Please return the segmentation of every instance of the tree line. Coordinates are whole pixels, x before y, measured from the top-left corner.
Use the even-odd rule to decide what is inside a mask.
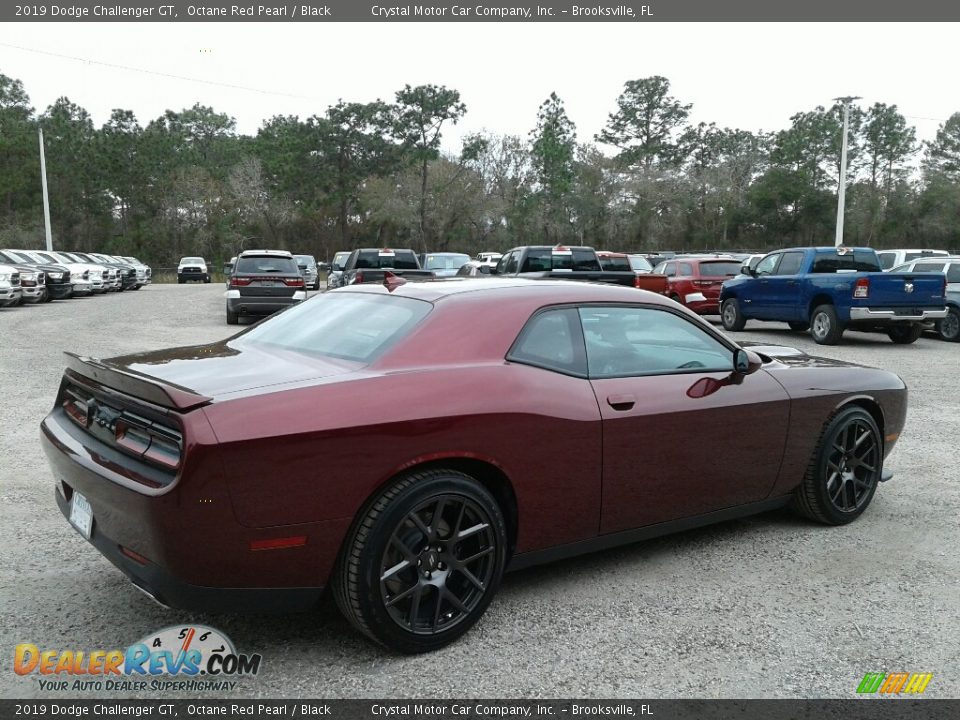
[[[627,81],[600,133],[588,140],[579,139],[561,98],[552,93],[540,106],[528,137],[487,132],[466,136],[457,154],[441,150],[442,135],[468,111],[457,90],[437,85],[404,86],[390,102],[340,102],[309,118],[274,115],[252,136],[238,134],[235,119],[200,104],[180,111],[170,110],[143,125],[130,110],[116,109],[99,129],[86,110],[63,96],[38,115],[20,81],[0,74],[0,247],[43,247],[44,237],[37,128],[44,130],[54,247],[132,255],[157,266],[172,266],[181,255],[200,255],[217,262],[250,247],[283,248],[328,259],[338,250],[362,246],[405,246],[428,252],[502,250],[518,244],[575,243],[622,251],[754,249],[833,242],[841,146],[842,106],[819,107],[792,115],[788,129],[759,133],[689,121],[692,105],[672,96],[669,79],[657,76]],[[960,250],[960,111],[942,123],[934,140],[923,144],[895,105],[850,109],[845,243],[878,247],[934,247]]]

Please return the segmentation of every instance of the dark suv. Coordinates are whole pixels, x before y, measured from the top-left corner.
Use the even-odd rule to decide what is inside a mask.
[[[249,250],[241,253],[232,268],[226,294],[226,315],[228,324],[238,324],[240,315],[267,315],[304,300],[306,296],[304,279],[295,260],[290,252],[271,250]]]

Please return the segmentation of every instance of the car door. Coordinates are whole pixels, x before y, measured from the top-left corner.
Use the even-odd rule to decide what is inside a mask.
[[[600,532],[609,533],[701,514],[765,499],[774,485],[783,454],[789,419],[789,399],[783,388],[762,369],[746,376],[733,373],[733,348],[706,325],[665,307],[629,305],[586,305],[579,308],[587,355],[588,373],[602,416],[603,489]],[[715,385],[715,392],[700,392],[706,382]]]
[[[763,308],[768,318],[789,321],[807,320],[800,314],[805,314],[800,305],[800,282],[798,274],[803,261],[803,253],[798,251],[789,251],[781,254],[778,262],[771,272],[760,279],[763,298]]]
[[[766,256],[756,266],[754,281],[751,285],[749,294],[745,295],[742,300],[743,305],[746,309],[745,314],[749,317],[760,319],[770,319],[772,315],[772,309],[770,293],[771,289],[770,279],[781,259],[782,253],[776,252]]]

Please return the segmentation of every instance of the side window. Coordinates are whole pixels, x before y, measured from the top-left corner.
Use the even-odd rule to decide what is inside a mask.
[[[776,253],[765,257],[756,265],[756,274],[772,274],[782,254]]]
[[[516,272],[517,268],[517,251],[512,251],[502,256],[497,265],[497,272],[500,274],[512,274]]]
[[[676,274],[676,263],[668,262],[664,267],[662,272],[668,277],[674,277]]]
[[[943,262],[917,262],[913,268],[913,272],[944,272],[945,268]]]
[[[960,283],[960,263],[950,263],[947,268],[946,273],[947,283]]]
[[[796,252],[787,252],[782,255],[782,258],[775,272],[776,275],[796,275],[799,271],[802,262],[803,254]]]
[[[678,263],[678,276],[688,277],[693,275],[693,269],[692,264],[688,263]]]
[[[881,252],[877,254],[879,258],[882,269],[887,270],[891,269],[896,261],[896,253],[892,252]]]
[[[586,376],[586,363],[580,329],[580,321],[576,310],[568,308],[539,312],[532,316],[524,327],[507,356],[508,360],[528,364],[569,374]]]
[[[616,377],[680,373],[687,372],[729,372],[733,370],[733,352],[697,324],[663,309],[644,307],[603,307],[582,307],[579,312],[585,342],[589,375],[593,379]]]

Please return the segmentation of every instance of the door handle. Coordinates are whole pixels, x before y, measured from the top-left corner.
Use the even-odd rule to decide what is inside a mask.
[[[632,395],[612,395],[607,397],[607,401],[611,408],[617,411],[626,411],[631,409],[635,404],[635,397]]]

